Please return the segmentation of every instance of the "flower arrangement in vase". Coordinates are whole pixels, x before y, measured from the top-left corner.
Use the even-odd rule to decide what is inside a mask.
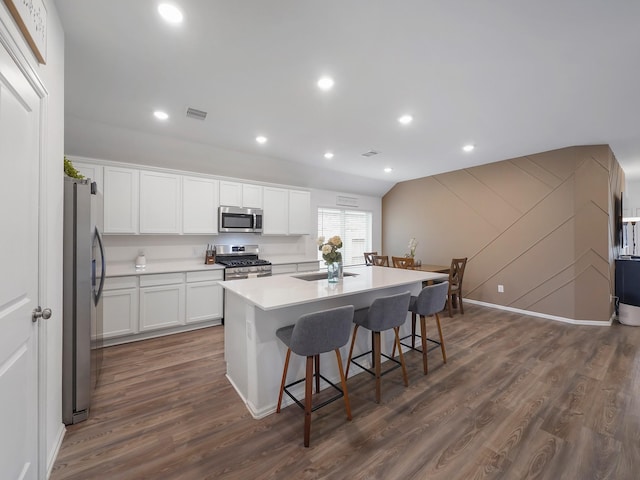
[[[342,255],[339,250],[343,245],[341,237],[337,235],[330,238],[325,242],[325,236],[320,236],[317,241],[319,249],[322,253],[322,256],[327,266],[328,278],[329,283],[337,283],[341,277],[342,265],[341,267],[342,259]]]
[[[418,243],[415,237],[411,237],[409,242],[408,247],[410,251],[408,255],[409,257],[414,258],[415,254],[415,251]]]

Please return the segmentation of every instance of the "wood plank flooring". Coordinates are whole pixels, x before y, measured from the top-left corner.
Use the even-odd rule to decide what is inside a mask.
[[[574,326],[468,304],[463,315],[442,318],[448,358],[446,366],[437,348],[429,353],[429,374],[423,377],[420,354],[406,353],[410,386],[405,389],[399,369],[382,378],[382,404],[374,403],[374,380],[364,372],[348,380],[354,420],[347,422],[342,402],[335,402],[313,414],[310,449],[303,448],[303,411],[295,405],[259,421],[252,418],[224,376],[223,326],[106,348],[103,373],[89,421],[69,427],[50,479],[76,479],[359,479],[412,480],[525,479],[576,480],[595,479],[636,480],[640,470],[640,329],[616,324],[611,327]],[[435,335],[435,321],[429,318],[427,329]]]

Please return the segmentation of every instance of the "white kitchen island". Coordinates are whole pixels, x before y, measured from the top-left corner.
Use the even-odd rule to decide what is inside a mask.
[[[277,339],[275,333],[278,328],[293,324],[303,314],[345,305],[354,305],[355,309],[368,307],[376,297],[409,291],[414,295],[420,291],[423,281],[435,280],[442,281],[449,277],[445,274],[416,271],[384,267],[364,266],[345,269],[345,276],[339,284],[329,284],[326,278],[326,271],[314,272],[320,279],[310,280],[314,273],[265,277],[221,282],[225,292],[224,320],[225,324],[225,359],[227,363],[227,377],[244,401],[254,418],[260,418],[275,412],[286,351],[286,347]],[[321,356],[321,373],[333,381],[338,381],[339,377],[334,355],[330,352]],[[303,378],[305,360],[293,354],[290,364],[288,380]],[[353,355],[369,350],[370,336],[359,335]],[[383,351],[391,352],[392,334],[383,334]],[[340,351],[345,362],[348,354],[348,344]],[[353,376],[362,371],[355,366],[349,371]],[[408,332],[410,328],[407,321],[403,329]]]

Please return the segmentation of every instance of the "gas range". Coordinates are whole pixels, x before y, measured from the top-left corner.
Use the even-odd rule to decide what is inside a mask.
[[[253,277],[271,276],[272,272],[271,262],[258,258],[259,250],[258,245],[216,245],[216,263],[220,264],[225,266],[225,280],[238,279]]]

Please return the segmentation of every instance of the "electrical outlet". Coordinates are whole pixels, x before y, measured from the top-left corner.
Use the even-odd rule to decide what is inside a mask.
[[[504,285],[498,285],[498,293],[504,293]]]

